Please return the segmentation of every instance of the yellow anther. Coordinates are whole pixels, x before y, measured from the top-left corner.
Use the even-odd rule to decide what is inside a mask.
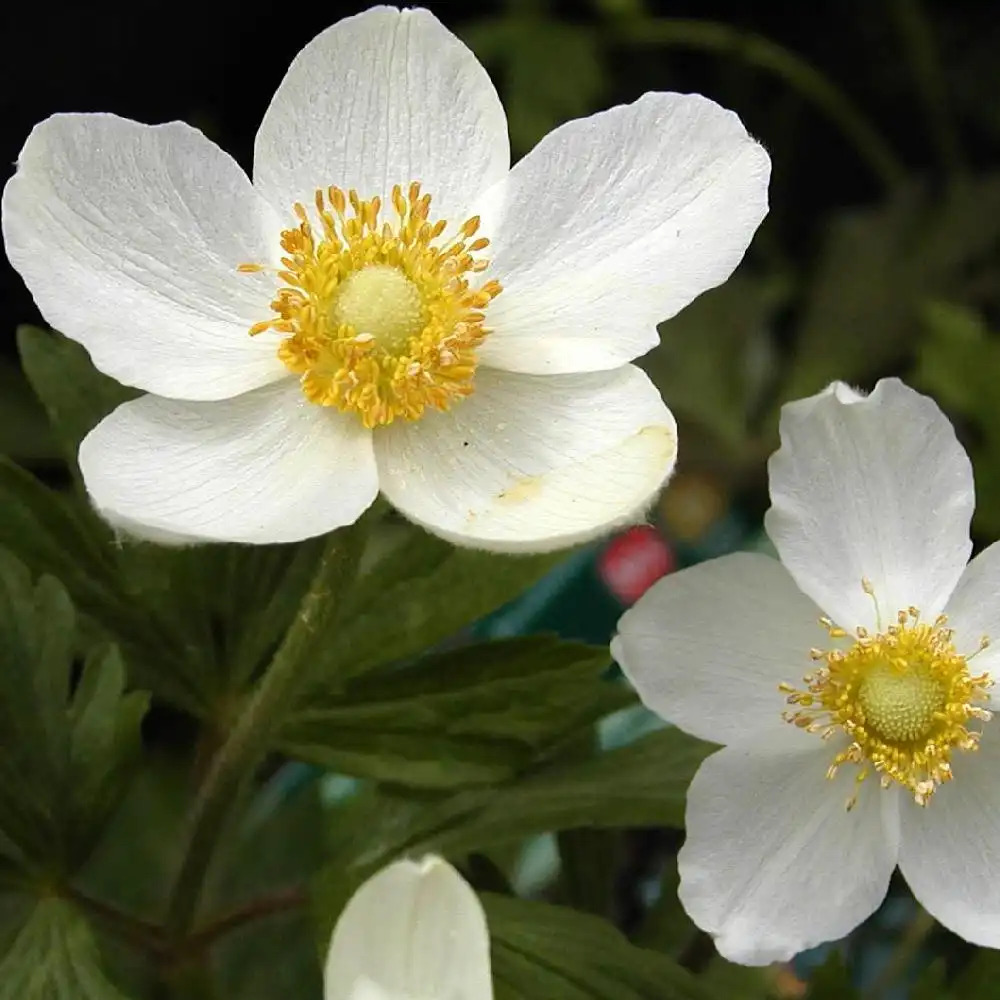
[[[487,334],[485,310],[502,289],[498,282],[477,279],[489,262],[474,256],[489,245],[488,238],[471,239],[481,226],[478,215],[463,222],[445,245],[438,242],[448,228],[446,220],[429,221],[431,199],[415,181],[405,191],[397,184],[388,196],[396,221],[380,220],[383,204],[379,196],[363,201],[357,191],[332,187],[314,192],[312,216],[300,202],[291,207],[299,225],[281,233],[282,267],[276,274],[283,283],[270,304],[274,317],[251,326],[251,336],[271,330],[286,335],[278,346],[278,358],[299,377],[305,396],[314,403],[356,413],[366,427],[421,417],[428,407],[443,411],[473,391],[478,348]],[[251,262],[237,267],[240,273],[254,273],[269,269]]]
[[[859,765],[858,783],[873,769],[884,788],[895,783],[906,787],[919,805],[926,805],[939,785],[953,779],[951,756],[956,751],[974,751],[982,734],[965,728],[970,720],[988,722],[993,714],[983,706],[992,681],[988,674],[970,675],[967,661],[988,645],[988,637],[983,637],[974,653],[965,656],[957,651],[945,615],[939,615],[932,624],[921,621],[920,611],[912,606],[899,612],[893,625],[872,635],[863,627],[856,628],[851,646],[824,651],[810,650],[810,657],[824,665],[804,677],[804,689],[783,683],[778,686],[787,703],[800,707],[794,712],[783,712],[783,719],[808,732],[821,731],[825,740],[839,731],[851,739],[849,746],[835,755],[826,775],[832,779],[846,762]],[[826,618],[820,621],[832,639],[852,638]],[[875,599],[866,578],[861,587]],[[847,808],[855,806],[857,791],[849,799]]]

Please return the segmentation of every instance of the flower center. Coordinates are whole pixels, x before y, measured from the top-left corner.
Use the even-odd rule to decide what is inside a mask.
[[[473,391],[478,347],[487,335],[484,310],[502,289],[497,281],[480,282],[478,276],[489,264],[478,256],[490,241],[475,237],[480,219],[473,216],[445,239],[446,221],[430,221],[431,198],[414,182],[405,194],[397,184],[391,194],[393,221],[380,220],[381,198],[362,201],[356,192],[333,187],[315,192],[315,225],[301,203],[293,206],[299,225],[281,233],[282,267],[277,273],[283,283],[270,306],[275,316],[252,326],[251,336],[270,329],[285,335],[277,354],[289,370],[299,375],[303,393],[311,402],[355,413],[369,429],[401,418],[418,420],[428,407],[444,411]],[[242,264],[238,270],[249,273],[265,270],[260,264]]]
[[[947,708],[947,688],[943,680],[925,662],[901,667],[889,661],[871,664],[858,687],[858,705],[873,732],[883,740],[901,743],[913,742],[926,737],[933,727],[935,717]]]
[[[952,778],[951,759],[953,751],[975,751],[982,733],[968,729],[969,720],[989,721],[991,713],[978,705],[988,700],[987,689],[993,684],[988,674],[972,676],[967,662],[989,642],[984,636],[975,652],[965,656],[957,651],[943,615],[930,624],[921,621],[918,609],[910,608],[899,612],[896,623],[874,635],[859,627],[852,637],[827,619],[821,619],[831,639],[854,639],[850,647],[811,651],[811,657],[821,665],[805,677],[803,690],[787,684],[778,685],[793,708],[782,715],[788,722],[828,739],[842,731],[850,740],[848,747],[835,755],[827,774],[831,779],[844,762],[859,765],[856,781],[860,783],[874,770],[885,788],[896,782],[909,790],[918,804],[925,806],[938,786]],[[871,585],[864,581],[865,592],[872,594]],[[855,803],[856,795],[848,801],[848,809]]]
[[[400,268],[386,264],[371,264],[348,275],[332,302],[331,315],[335,325],[351,327],[362,335],[369,334],[378,345],[389,351],[397,351],[407,345],[411,337],[418,335],[426,324],[426,316],[419,288]]]

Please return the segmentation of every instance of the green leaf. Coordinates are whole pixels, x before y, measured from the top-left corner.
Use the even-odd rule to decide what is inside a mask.
[[[52,572],[64,581],[80,608],[110,635],[137,652],[129,660],[143,667],[142,681],[164,697],[196,713],[206,714],[245,685],[268,657],[289,622],[315,562],[319,543],[261,546],[209,545],[171,549],[133,542],[116,544],[115,533],[83,503],[45,490],[24,473],[0,470],[0,495],[13,494],[15,515],[6,530],[0,513],[0,544],[6,543],[36,571]],[[24,325],[17,334],[24,369],[48,415],[69,467],[77,474],[76,457],[80,441],[107,413],[138,394],[96,370],[82,346],[56,333]]]
[[[24,371],[47,413],[57,441],[70,468],[76,471],[77,451],[82,438],[105,416],[122,403],[139,395],[137,391],[123,386],[95,369],[85,349],[80,345],[57,333],[26,325],[18,328],[17,339]]]
[[[135,575],[123,569],[123,562],[144,557],[153,547],[143,546],[115,547],[109,530],[89,508],[82,496],[58,493],[41,484],[32,476],[0,456],[0,544],[25,563],[35,575],[50,574],[58,578],[68,590],[90,633],[114,639],[125,647],[131,665],[138,670],[141,682],[175,703],[191,708],[200,704],[192,690],[206,670],[184,669],[195,647],[184,637],[193,617],[190,613],[173,633],[164,620],[165,602],[157,602],[158,590],[140,585]],[[175,558],[175,553],[167,553],[165,560]]]
[[[671,826],[682,829],[687,787],[702,760],[715,748],[672,728],[648,735],[631,745],[602,754],[583,762],[552,767],[495,792],[470,816],[432,839],[439,850],[456,850],[499,843],[547,831],[589,827]]]
[[[116,594],[115,565],[111,551],[96,540],[93,530],[93,515],[81,502],[51,490],[5,458],[0,457],[0,544],[26,563],[36,573],[50,573],[60,578],[86,610],[120,603]]]
[[[315,698],[295,714],[283,728],[280,746],[285,753],[341,772],[414,787],[445,788],[491,783],[510,778],[564,739],[632,698],[627,691],[600,679],[611,661],[607,650],[542,637],[482,643],[431,656],[410,667],[369,675],[349,684],[339,697]]]
[[[213,716],[224,726],[225,718],[218,719],[222,706],[235,707],[239,695],[268,660],[292,618],[310,578],[323,540],[313,539],[297,545],[242,546],[213,544],[171,549],[144,544],[128,544],[118,550],[119,585],[129,595],[134,613],[144,631],[137,638],[143,653],[133,658],[147,667],[151,676],[141,678],[159,694],[198,715]]]
[[[604,920],[564,908],[488,894],[482,896],[491,937],[493,974],[498,1000],[691,1000],[709,1000],[710,995],[692,975],[667,956],[634,946],[616,929]]]
[[[413,526],[398,529],[403,539],[379,560],[346,596],[335,642],[329,643],[315,672],[324,686],[337,690],[347,678],[362,674],[380,665],[417,656],[519,595],[566,556],[566,552],[527,556],[508,556],[453,547]],[[304,703],[311,703],[317,695],[313,690],[304,696]]]
[[[324,812],[315,782],[293,789],[286,784],[295,772],[288,768],[279,772],[258,799],[245,821],[229,834],[229,843],[210,909],[223,914],[235,912],[252,900],[263,909],[271,905],[272,911],[248,924],[237,934],[225,935],[214,952],[224,996],[250,1000],[275,1000],[286,997],[296,1000],[323,995],[312,916],[303,898],[299,906],[282,906],[283,899],[299,894],[325,858],[323,828]]]
[[[21,462],[47,461],[58,457],[58,452],[44,412],[31,390],[22,372],[11,362],[0,360],[0,453]]]
[[[7,951],[0,960],[0,1000],[124,1000],[124,996],[105,976],[100,967],[96,944],[87,922],[71,905],[56,898],[46,898],[39,902]]]
[[[74,810],[74,837],[85,845],[78,853],[87,854],[101,832],[104,820],[111,815],[119,802],[142,748],[141,725],[149,706],[149,696],[143,692],[127,692],[124,666],[116,649],[112,647],[87,659],[78,685],[69,708],[70,736],[68,770]]]
[[[338,912],[351,892],[367,877],[397,857],[432,852],[455,856],[517,842],[540,833],[581,828],[617,828],[641,826],[682,826],[686,789],[698,766],[713,747],[670,728],[644,737],[635,744],[571,763],[544,762],[518,782],[487,789],[469,789],[444,797],[422,798],[392,794],[384,789],[370,789],[337,807],[331,815],[331,853],[337,860],[321,872],[316,887],[323,918]]]
[[[76,640],[75,616],[66,592],[54,578],[45,577],[34,587],[24,566],[0,551],[0,829],[28,860],[43,868],[65,873],[78,867],[91,852],[123,790],[127,776],[140,750],[140,727],[147,705],[146,695],[124,692],[124,670],[116,652],[109,648],[88,658],[78,685],[73,690],[73,671]]]

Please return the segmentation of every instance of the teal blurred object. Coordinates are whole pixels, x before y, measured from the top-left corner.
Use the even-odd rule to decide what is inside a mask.
[[[471,636],[477,639],[503,638],[541,632],[554,632],[565,638],[597,644],[607,642],[621,611],[621,606],[600,582],[597,570],[597,559],[602,546],[590,546],[577,552],[550,572],[529,591],[493,613],[472,627]]]
[[[676,568],[677,561],[672,548],[656,528],[645,525],[630,528],[609,540],[579,550],[554,569],[528,592],[484,619],[472,628],[472,635],[478,639],[489,639],[552,631],[565,639],[603,645],[609,642],[621,613],[659,578]]]

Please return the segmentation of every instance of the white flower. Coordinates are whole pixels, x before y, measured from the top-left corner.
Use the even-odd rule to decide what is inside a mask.
[[[492,1000],[489,938],[485,915],[475,892],[447,862],[430,855],[419,862],[400,860],[379,871],[359,888],[343,910],[333,933],[325,968],[325,1000]]]
[[[300,51],[270,104],[256,138],[253,181],[202,133],[180,122],[149,127],[110,115],[56,115],[33,129],[2,198],[6,250],[48,321],[85,346],[99,369],[151,394],[116,410],[82,444],[79,461],[93,503],[111,521],[147,538],[270,542],[300,540],[354,521],[380,491],[408,518],[457,543],[501,550],[536,550],[572,544],[640,516],[674,466],[675,422],[644,373],[627,363],[657,343],[655,325],[731,274],[765,213],[769,160],[734,115],[699,95],[655,94],[556,129],[511,171],[505,116],[490,80],[471,52],[427,11],[377,7],[333,25]]]
[[[990,723],[990,675],[1000,673],[1000,649],[983,638],[1000,630],[1000,545],[993,545],[968,564],[974,493],[971,464],[937,405],[895,380],[886,380],[865,398],[842,384],[783,408],[780,448],[769,462],[772,507],[764,522],[782,561],[755,554],[731,554],[659,581],[621,620],[612,651],[650,708],[693,735],[725,745],[703,763],[688,791],[686,842],[679,856],[681,901],[695,922],[714,936],[721,954],[735,961],[760,965],[846,934],[879,906],[897,864],[919,902],[949,929],[977,944],[1000,948],[1000,723]]]

